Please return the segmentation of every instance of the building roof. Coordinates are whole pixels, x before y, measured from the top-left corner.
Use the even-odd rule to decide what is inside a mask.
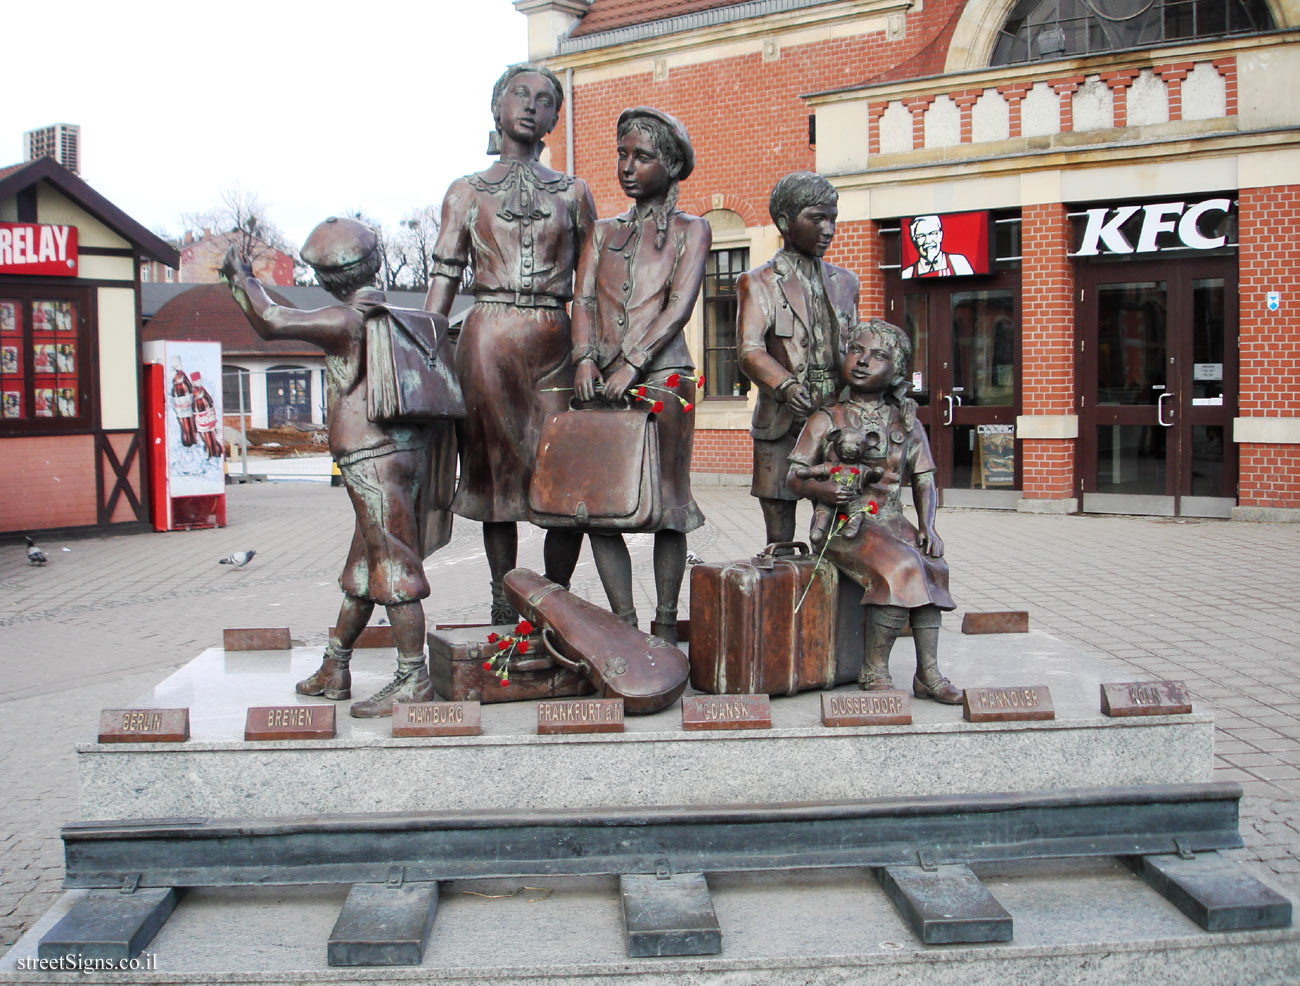
[[[171,267],[179,266],[179,254],[177,249],[141,225],[93,189],[86,182],[50,157],[43,157],[35,161],[0,171],[0,199],[10,198],[30,189],[43,180],[57,188],[63,195],[128,241],[143,255]]]
[[[589,10],[571,33],[572,37],[582,36],[721,7],[738,5],[736,0],[593,0]]]
[[[141,285],[141,315],[145,321],[142,337],[145,341],[215,341],[222,343],[223,355],[289,355],[320,356],[320,348],[297,340],[267,341],[257,334],[233,299],[227,282],[205,284],[147,283]],[[320,286],[267,286],[268,293],[277,304],[311,311],[338,303]],[[424,292],[386,291],[387,300],[398,307],[423,308]],[[458,326],[475,300],[471,295],[456,295],[450,317],[451,326]]]

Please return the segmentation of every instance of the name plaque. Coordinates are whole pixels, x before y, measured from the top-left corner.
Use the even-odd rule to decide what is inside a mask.
[[[335,707],[331,705],[292,705],[269,707],[252,707],[248,709],[244,737],[246,741],[312,739],[329,739],[335,736]]]
[[[912,719],[909,693],[899,690],[863,692],[845,694],[823,693],[821,697],[822,724],[827,727],[888,725],[911,725]]]
[[[99,743],[123,743],[184,742],[190,738],[189,708],[166,708],[162,709],[105,709],[101,711],[98,738]]]
[[[1123,717],[1190,714],[1192,710],[1191,699],[1184,682],[1175,680],[1159,680],[1155,681],[1116,683],[1101,683],[1101,713],[1113,717]]]
[[[397,737],[462,736],[481,735],[481,706],[479,702],[429,702],[425,703],[394,703],[392,719],[392,736]]]
[[[771,728],[771,714],[770,701],[768,695],[696,695],[684,697],[682,701],[682,726],[684,730],[764,729]]]
[[[540,701],[537,706],[537,735],[602,733],[624,731],[624,712],[623,699],[562,700]]]
[[[967,688],[964,693],[963,710],[965,720],[971,722],[994,722],[1032,720],[1052,720],[1056,716],[1048,687],[1043,685],[1027,686],[982,688]]]
[[[223,648],[228,651],[267,650],[287,650],[293,647],[289,627],[279,628],[225,628],[223,635]]]
[[[1027,633],[1029,629],[1029,615],[1027,611],[997,611],[993,612],[967,612],[963,617],[961,629],[962,634],[984,634]]]

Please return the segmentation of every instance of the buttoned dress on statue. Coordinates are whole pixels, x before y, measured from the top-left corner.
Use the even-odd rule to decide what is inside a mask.
[[[467,415],[458,428],[461,448],[460,479],[453,504],[455,514],[487,523],[526,520],[527,494],[543,419],[567,407],[572,381],[570,321],[564,305],[572,298],[572,277],[578,254],[594,220],[594,203],[585,182],[531,163],[510,160],[453,182],[444,201],[441,230],[435,248],[435,273],[458,278],[467,261],[473,264],[475,304],[464,322],[456,348],[456,370],[466,401]]]
[[[837,377],[848,332],[856,324],[859,292],[859,280],[850,270],[781,248],[771,261],[743,274],[737,281],[737,332],[740,369],[760,390],[750,426],[754,444],[754,464],[751,494],[757,497],[786,500],[799,499],[785,484],[789,456],[804,421],[776,392],[790,378],[807,387],[816,407],[833,402],[840,387]],[[819,341],[824,358],[814,359]],[[801,276],[801,266],[810,273]]]
[[[663,400],[663,409],[657,415],[663,519],[655,530],[691,532],[705,521],[691,493],[690,472],[695,410],[684,411],[682,402],[695,403],[694,367],[681,329],[661,318],[671,298],[695,295],[711,243],[711,230],[704,220],[675,210],[659,218],[667,222],[663,246],[657,244],[656,216],[649,210],[638,217],[634,208],[615,219],[599,221],[581,259],[576,280],[573,333],[575,360],[589,354],[605,378],[625,361],[639,370],[633,389],[645,384],[647,400]],[[674,372],[681,377],[677,387],[668,388],[665,382]]]
[[[887,605],[911,609],[933,604],[943,611],[956,608],[948,589],[949,575],[946,561],[925,554],[916,544],[917,530],[905,516],[900,497],[901,486],[910,483],[913,476],[936,470],[923,427],[915,420],[915,405],[907,412],[893,403],[873,404],[848,400],[815,411],[801,432],[790,458],[791,464],[813,466],[826,460],[831,431],[848,427],[864,431],[880,430],[889,440],[884,460],[871,460],[863,465],[883,469],[883,475],[874,483],[864,484],[859,502],[876,501],[878,513],[864,515],[860,531],[852,538],[830,537],[824,555],[845,576],[864,587],[863,605]]]

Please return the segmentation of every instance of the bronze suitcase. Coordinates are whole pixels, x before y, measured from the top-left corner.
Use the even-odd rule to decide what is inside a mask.
[[[427,634],[429,653],[429,671],[435,691],[445,700],[492,703],[590,695],[595,691],[594,686],[578,672],[562,666],[549,657],[540,642],[540,634],[531,635],[529,653],[512,657],[509,665],[508,686],[502,687],[494,673],[483,669],[482,664],[497,648],[487,642],[487,636],[494,632],[502,636],[514,632],[515,624],[505,625],[434,629]]]
[[[690,646],[691,684],[698,692],[785,695],[805,690],[830,688],[856,679],[862,663],[863,610],[860,605],[861,589],[850,583],[841,595],[837,570],[824,560],[819,568],[803,543],[770,545],[752,559],[727,563],[694,565],[690,571]]]

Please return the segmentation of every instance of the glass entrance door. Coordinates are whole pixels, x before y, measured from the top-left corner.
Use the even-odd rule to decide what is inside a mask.
[[[936,479],[944,504],[1014,508],[1020,497],[1021,481],[1014,431],[1015,417],[1019,409],[1019,373],[1017,292],[1011,287],[941,288],[927,286],[926,290],[902,295],[903,325],[913,340],[914,352],[911,396],[921,405],[917,416],[927,430],[937,467]]]
[[[1130,264],[1081,268],[1078,329],[1080,352],[1080,408],[1079,481],[1084,511],[1197,516],[1229,516],[1235,500],[1236,461],[1229,427],[1236,410],[1236,352],[1235,283],[1232,270],[1218,260],[1164,264]]]

